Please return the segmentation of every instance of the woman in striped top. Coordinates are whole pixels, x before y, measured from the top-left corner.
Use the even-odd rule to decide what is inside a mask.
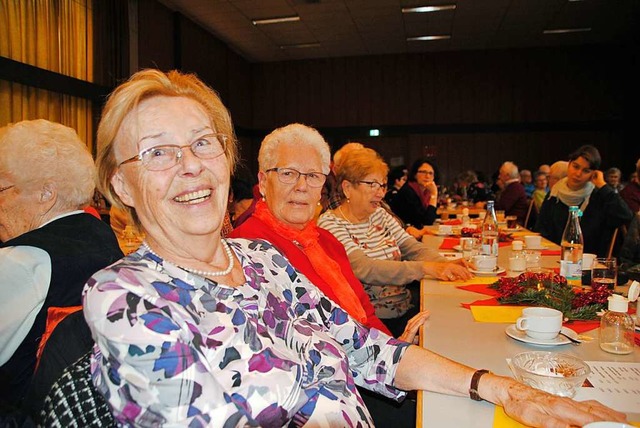
[[[428,248],[405,232],[393,215],[380,206],[385,193],[388,167],[382,158],[372,149],[363,148],[348,152],[349,156],[342,160],[336,171],[337,183],[343,201],[336,209],[325,212],[318,221],[318,226],[329,231],[344,245],[354,272],[363,284],[374,306],[376,314],[394,334],[401,333],[408,320],[417,313],[418,308],[407,285],[426,276],[447,281],[469,280],[472,276],[462,262],[449,262],[434,250]]]

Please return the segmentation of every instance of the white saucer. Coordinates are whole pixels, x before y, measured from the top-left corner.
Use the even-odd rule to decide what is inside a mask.
[[[557,346],[572,343],[569,339],[561,335],[556,336],[556,338],[548,340],[542,339],[535,339],[527,336],[525,331],[521,331],[517,329],[515,324],[511,324],[506,328],[505,333],[513,339],[526,343],[542,346]],[[578,336],[576,332],[566,327],[562,327],[561,332],[574,339],[578,339]]]
[[[519,226],[515,227],[517,228],[507,228],[501,229],[505,232],[515,232],[523,229],[521,228],[523,227]]]
[[[505,272],[505,269],[500,267],[495,267],[497,268],[491,271],[481,271],[470,268],[469,269],[470,272],[473,273],[478,276],[495,276],[497,275]]]

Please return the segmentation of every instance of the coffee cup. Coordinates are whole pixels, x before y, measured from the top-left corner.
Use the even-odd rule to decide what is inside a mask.
[[[526,246],[529,249],[541,249],[542,247],[542,237],[539,235],[525,235],[524,238]]]
[[[517,227],[517,216],[513,215],[509,215],[504,218],[506,218],[507,228],[512,229],[518,228]]]
[[[597,257],[597,255],[592,253],[583,253],[582,260],[582,269],[585,270],[591,270],[592,266],[594,262]]]
[[[489,255],[475,255],[472,259],[477,271],[483,271],[487,272],[494,271],[497,266],[497,257]]]
[[[519,317],[516,323],[516,328],[521,331],[525,331],[527,336],[535,339],[550,340],[556,338],[562,327],[563,313],[554,309],[542,307],[529,307],[522,310],[522,317]]]

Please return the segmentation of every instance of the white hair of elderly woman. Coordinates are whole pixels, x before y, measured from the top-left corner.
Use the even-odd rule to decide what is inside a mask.
[[[258,157],[259,167],[261,171],[265,171],[276,166],[277,159],[275,153],[278,147],[282,144],[295,145],[297,151],[304,147],[310,147],[318,151],[320,155],[322,164],[322,172],[328,175],[330,166],[330,150],[329,146],[320,133],[315,129],[306,125],[298,123],[293,123],[276,129],[266,136],[262,142]]]
[[[96,171],[93,159],[86,145],[80,139],[75,130],[66,126],[43,119],[23,121],[12,124],[0,129],[0,174],[10,174],[15,171],[21,171],[14,179],[23,186],[39,186],[49,182],[55,185],[58,197],[56,204],[59,210],[79,209],[89,204],[95,190]]]

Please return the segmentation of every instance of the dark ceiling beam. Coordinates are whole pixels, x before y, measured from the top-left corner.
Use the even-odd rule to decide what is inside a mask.
[[[100,104],[104,103],[112,88],[99,85],[47,70],[0,56],[0,79],[54,92],[91,100]]]

